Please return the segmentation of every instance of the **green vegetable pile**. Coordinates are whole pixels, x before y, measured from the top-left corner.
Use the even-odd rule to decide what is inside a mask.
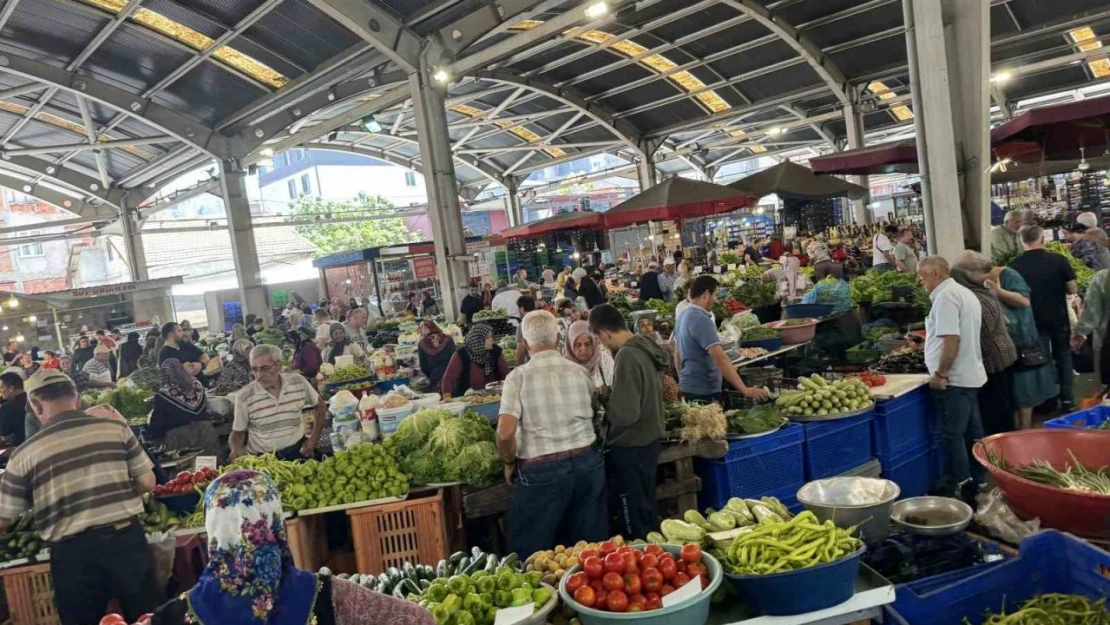
[[[851,280],[849,287],[853,305],[858,305],[866,303],[878,303],[894,301],[894,287],[908,287],[912,289],[913,295],[912,302],[915,307],[927,313],[931,305],[928,295],[918,283],[915,275],[892,271],[880,272],[870,271]]]
[[[506,567],[515,572],[521,570],[519,559],[515,553],[499,559],[497,555],[485,553],[475,546],[470,553],[463,551],[456,552],[446,559],[441,559],[436,566],[416,564],[406,561],[400,566],[392,566],[379,575],[367,574],[340,574],[335,577],[350,581],[372,591],[392,595],[399,599],[410,598],[415,601],[438,580],[449,581],[450,577],[486,570],[488,565],[493,573],[500,567]],[[320,574],[330,575],[331,571],[325,567],[320,570]]]
[[[149,358],[140,358],[138,364],[139,368],[126,377],[130,384],[136,388],[146,390],[152,393],[156,392],[161,385],[161,378],[159,370]]]
[[[727,572],[740,575],[762,575],[801,569],[834,562],[859,550],[863,543],[851,535],[855,528],[843,529],[836,527],[831,520],[821,524],[813,513],[807,510],[792,519],[781,522],[765,522],[735,537],[722,552],[721,563]]]
[[[479,554],[486,557],[475,557],[464,571],[445,579],[440,577],[431,582],[419,592],[406,595],[407,600],[414,601],[430,612],[437,625],[493,625],[498,609],[531,605],[537,612],[556,599],[553,589],[542,585],[540,572],[521,573],[509,564],[499,564],[496,555]],[[458,556],[459,552],[451,557],[452,562]],[[506,558],[516,559],[514,554]]]
[[[756,434],[779,428],[787,421],[775,407],[769,404],[761,404],[747,410],[736,410],[725,412],[728,424],[729,432],[744,435]]]
[[[154,393],[145,389],[122,386],[115,389],[93,390],[88,391],[81,396],[84,408],[100,405],[110,405],[120,412],[122,416],[126,418],[129,424],[136,425],[145,425],[151,408],[150,401],[153,397]]]
[[[280,347],[284,341],[284,336],[282,332],[274,328],[265,328],[255,334],[253,338],[257,344],[267,344]]]
[[[1004,610],[1000,613],[989,615],[982,625],[1110,625],[1110,610],[1106,609],[1106,597],[1094,600],[1082,595],[1057,593],[1049,593],[1036,596],[1024,602],[1018,611],[1008,614]],[[963,623],[971,624],[965,616]]]
[[[354,503],[404,495],[408,489],[408,477],[400,471],[397,459],[399,453],[396,444],[388,437],[382,444],[359,444],[346,451],[340,451],[321,462],[314,460],[295,462],[278,460],[274,455],[244,455],[225,467],[222,472],[245,469],[258,471],[269,475],[277,483],[285,510],[294,511]]]
[[[1070,449],[1066,451],[1070,462],[1066,463],[1063,471],[1057,470],[1050,463],[1040,460],[1036,460],[1022,467],[1011,466],[993,451],[988,448],[987,455],[989,461],[1000,469],[1031,481],[1066,490],[1104,495],[1110,495],[1110,466],[1105,466],[1097,470],[1092,470],[1086,467],[1078,460]]]
[[[507,312],[503,309],[494,309],[490,310],[483,310],[478,312],[473,315],[472,319],[477,319],[499,317],[507,317]]]
[[[394,441],[400,454],[402,467],[415,483],[426,484],[458,481],[471,486],[486,486],[495,481],[502,471],[502,465],[494,443],[494,431],[488,419],[472,411],[466,411],[461,417],[442,409],[423,409],[408,417],[399,424],[397,431],[389,440]]]
[[[648,309],[653,310],[657,313],[659,317],[669,317],[673,316],[678,303],[677,299],[670,302],[666,302],[660,299],[652,298],[647,301],[646,305]]]
[[[1097,272],[1089,267],[1082,261],[1073,256],[1068,248],[1062,243],[1058,241],[1053,241],[1045,244],[1045,250],[1066,257],[1076,276],[1076,281],[1081,293],[1085,293],[1090,281]]]
[[[817,373],[809,378],[799,377],[799,389],[782,393],[775,403],[776,407],[788,416],[807,416],[835,414],[859,410],[871,405],[874,401],[867,386],[859,380],[846,380],[830,383]]]
[[[32,530],[34,510],[26,510],[17,520],[0,534],[0,562],[5,562],[17,559],[31,557],[38,553],[44,544],[40,536]]]
[[[669,519],[662,522],[660,532],[650,532],[646,538],[648,543],[691,544],[704,545],[709,534],[728,531],[768,522],[782,522],[792,518],[791,512],[776,498],[767,496],[759,500],[732,497],[721,511],[707,509],[704,515],[696,510],[687,510],[681,520]],[[718,547],[726,546],[731,539],[727,539],[723,542],[717,542]]]
[[[336,367],[333,373],[327,377],[328,384],[335,384],[368,377],[371,373],[369,369],[363,366],[357,365],[344,365],[346,366]]]
[[[142,496],[144,511],[138,516],[145,533],[166,532],[177,528],[183,524],[181,519],[176,516],[165,504],[154,499],[148,492]],[[203,508],[203,497],[197,507]],[[203,520],[203,511],[201,515]]]
[[[744,343],[751,341],[760,341],[778,338],[781,336],[781,332],[775,329],[761,326],[754,326],[744,330],[741,336],[741,342]]]
[[[764,283],[760,280],[754,279],[733,287],[729,291],[729,295],[750,308],[774,304],[776,301],[776,285],[773,283]]]

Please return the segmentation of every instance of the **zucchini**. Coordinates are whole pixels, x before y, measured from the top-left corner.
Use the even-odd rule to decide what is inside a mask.
[[[462,573],[470,563],[470,558],[464,556],[456,565],[452,572],[452,575],[457,575]]]
[[[388,594],[392,591],[394,584],[390,579],[387,573],[382,573],[378,576],[379,584],[379,592],[384,594]]]
[[[460,574],[469,575],[483,569],[486,562],[486,554],[478,554]]]
[[[405,587],[403,583],[398,583],[392,590],[390,594],[395,598],[402,600],[405,600]]]
[[[415,594],[419,595],[421,592],[420,586],[412,580],[408,579],[403,579],[400,585],[403,595],[401,596],[406,596],[409,594]]]
[[[431,587],[431,581],[430,581],[426,579],[421,579],[419,583],[419,586],[422,591],[426,590]]]
[[[476,546],[472,548],[471,553],[473,557],[473,559],[478,559],[483,553],[483,551],[478,547]]]
[[[505,566],[516,567],[519,561],[519,557],[517,553],[514,552],[507,555],[499,561],[499,566]]]
[[[421,565],[419,568],[419,576],[421,579],[432,580],[436,579],[436,574],[435,569],[429,565]]]
[[[448,567],[447,560],[441,559],[437,564],[435,570],[435,578],[447,578],[449,575],[449,571]]]
[[[459,551],[454,553],[449,556],[448,561],[451,565],[456,565],[464,558],[468,557],[467,552],[463,551]]]
[[[396,567],[391,566],[386,570],[386,574],[390,577],[391,582],[395,583],[400,580],[403,576],[401,570]]]
[[[496,554],[489,554],[486,560],[484,571],[491,574],[495,573],[497,567],[499,562]]]
[[[416,569],[412,563],[405,561],[402,567],[402,573],[404,578],[410,580],[414,582],[418,580]]]

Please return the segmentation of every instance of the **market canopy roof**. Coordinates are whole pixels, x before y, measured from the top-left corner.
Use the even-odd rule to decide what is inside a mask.
[[[805,200],[820,200],[846,196],[854,200],[866,199],[869,190],[830,175],[817,176],[808,168],[790,161],[783,161],[776,165],[741,179],[727,186],[739,191],[757,200],[762,197],[773,194],[786,198]]]
[[[1016,160],[1046,160],[1053,161],[1082,158],[1084,151],[1087,158],[1110,152],[1110,96],[1106,96],[1032,109],[992,129],[991,138],[997,157],[1010,157]]]
[[[810,159],[809,164],[813,173],[824,174],[855,175],[865,175],[899,173],[918,173],[918,158],[915,138],[838,152]]]
[[[550,217],[509,229],[500,234],[505,238],[512,238],[533,237],[558,231],[573,229],[594,229],[603,227],[602,214],[590,211],[573,211],[556,214]]]
[[[606,228],[615,228],[650,221],[684,219],[726,213],[755,203],[751,198],[729,187],[674,176],[632,197],[604,213],[604,224]]]

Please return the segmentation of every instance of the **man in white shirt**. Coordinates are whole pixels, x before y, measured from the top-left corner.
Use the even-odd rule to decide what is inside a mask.
[[[895,265],[894,246],[890,237],[896,237],[899,230],[898,226],[892,224],[885,227],[883,232],[874,236],[872,241],[873,253],[873,258],[872,269],[879,271],[887,271],[893,269]]]
[[[320,307],[313,313],[315,328],[315,342],[318,348],[323,350],[330,338],[329,334],[331,325],[333,321],[329,311],[324,307]]]
[[[977,487],[984,477],[982,467],[970,461],[972,445],[984,435],[978,405],[978,391],[987,381],[980,345],[982,309],[975,295],[949,277],[949,266],[942,256],[929,256],[918,263],[918,279],[929,293],[932,304],[926,323],[925,358],[946,456],[941,487],[973,506]]]

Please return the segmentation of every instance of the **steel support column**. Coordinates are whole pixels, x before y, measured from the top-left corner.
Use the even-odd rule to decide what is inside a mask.
[[[906,21],[907,55],[910,62],[911,90],[914,95],[915,113],[919,130],[917,142],[929,254],[938,254],[951,260],[964,248],[964,221],[960,207],[959,182],[955,157],[956,145],[944,28],[940,3],[929,0],[903,0]]]
[[[467,256],[450,139],[448,129],[444,91],[431,80],[432,67],[426,56],[421,55],[419,71],[412,73],[409,80],[428,201],[428,212],[432,228],[438,278],[441,286],[444,314],[452,321],[457,317],[464,290],[468,281]]]
[[[132,208],[125,197],[121,204],[120,223],[122,227],[123,238],[131,279],[136,282],[150,280],[144,245],[140,231],[141,223],[136,219],[138,211]]]
[[[866,146],[865,138],[864,117],[858,103],[858,92],[853,90],[852,99],[854,104],[844,107],[843,111],[846,130],[848,149],[861,149]],[[852,200],[853,222],[860,224],[870,224],[874,220],[869,208],[870,196],[858,200]],[[866,189],[870,189],[868,176],[849,176],[851,180]]]
[[[956,145],[957,170],[961,177],[960,192],[965,224],[965,244],[970,249],[977,249],[989,255],[990,213],[990,190],[989,169],[991,162],[990,139],[990,8],[987,2],[968,2],[964,0],[944,0],[941,4],[949,72],[953,127]]]
[[[519,178],[511,178],[506,180],[507,218],[510,227],[515,227],[523,225],[522,199],[519,193]]]
[[[655,165],[655,153],[662,141],[654,140],[646,140],[640,142],[638,147],[640,152],[636,161],[637,173],[641,192],[645,191],[658,183],[657,171]]]
[[[221,161],[221,190],[224,200],[229,229],[234,265],[239,286],[240,300],[244,314],[253,313],[268,319],[270,312],[262,279],[245,181],[246,173],[227,161]]]

